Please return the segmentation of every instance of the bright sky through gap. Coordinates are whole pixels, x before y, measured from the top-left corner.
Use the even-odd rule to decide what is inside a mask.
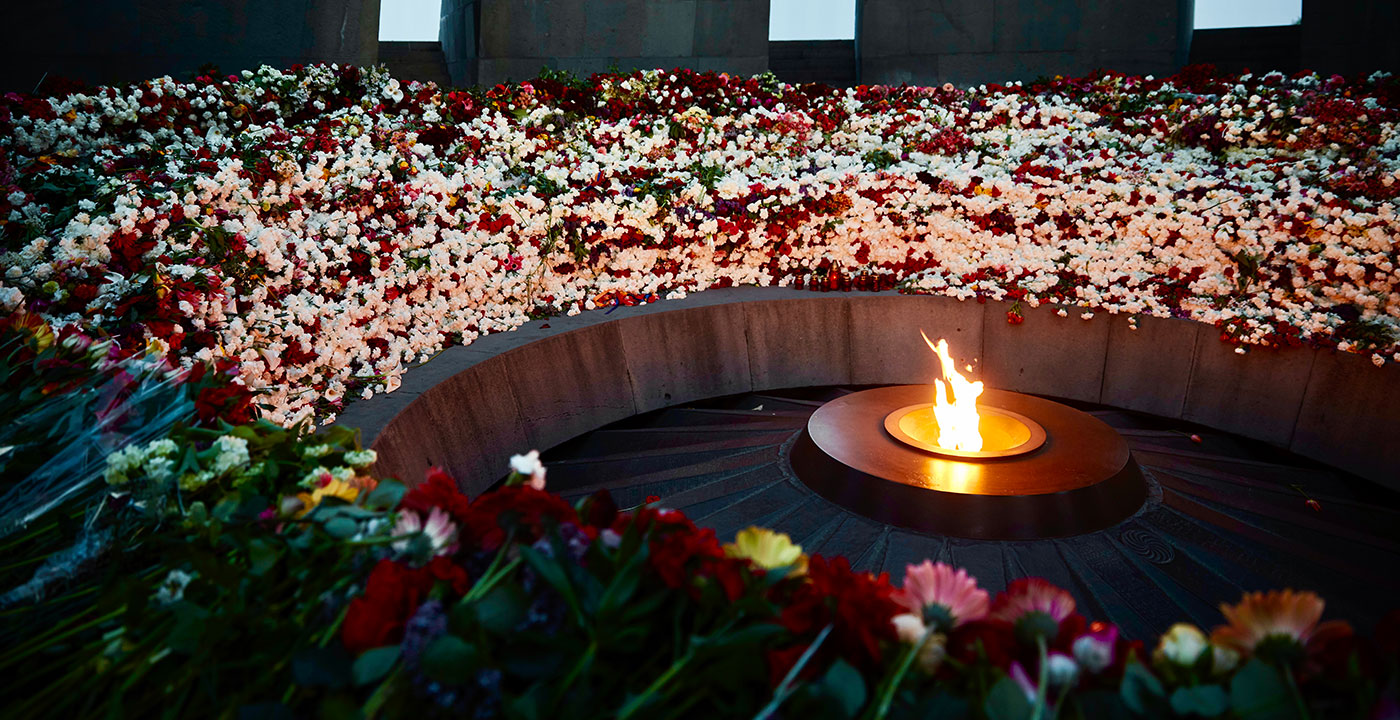
[[[850,39],[854,37],[855,0],[770,0],[770,40]],[[1195,27],[1200,29],[1284,25],[1295,24],[1302,18],[1301,0],[1196,0]],[[438,39],[438,28],[441,0],[382,0],[379,39],[383,41],[433,41]]]
[[[439,23],[442,0],[381,0],[379,36],[379,41],[438,41]]]

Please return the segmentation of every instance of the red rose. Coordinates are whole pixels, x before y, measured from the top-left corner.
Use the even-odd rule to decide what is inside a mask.
[[[342,627],[342,643],[351,653],[358,654],[370,649],[400,642],[405,624],[425,598],[435,579],[425,570],[415,570],[384,558],[377,564],[368,578],[363,594],[350,601]]]

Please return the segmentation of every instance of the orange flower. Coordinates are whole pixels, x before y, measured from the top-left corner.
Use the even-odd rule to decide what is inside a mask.
[[[1290,590],[1246,593],[1238,605],[1232,606],[1221,604],[1221,610],[1229,624],[1215,628],[1211,636],[1212,643],[1235,650],[1243,655],[1253,654],[1259,646],[1267,641],[1281,642],[1284,646],[1299,649],[1307,643],[1309,638],[1321,631],[1330,631],[1337,622],[1318,624],[1326,603],[1313,592],[1297,592]]]

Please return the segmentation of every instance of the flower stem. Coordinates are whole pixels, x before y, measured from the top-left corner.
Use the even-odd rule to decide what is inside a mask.
[[[764,720],[772,715],[778,708],[795,690],[794,683],[801,670],[809,661],[833,629],[833,625],[827,625],[818,635],[814,641],[800,657],[786,675],[775,691],[773,699],[755,715],[755,720]]]
[[[690,662],[694,655],[693,649],[687,649],[686,653],[677,660],[642,693],[627,703],[618,715],[618,720],[626,720],[648,703],[670,679],[680,672]]]
[[[592,663],[596,655],[598,648],[597,639],[591,641],[582,657],[572,668],[559,686],[556,692],[555,707],[563,700],[565,694],[575,681]]]
[[[1296,706],[1300,720],[1310,720],[1310,714],[1295,680],[1294,675],[1290,668],[1285,666],[1280,669],[1286,680],[1293,700]]]
[[[905,651],[895,672],[883,682],[878,702],[875,706],[876,712],[874,716],[875,720],[881,720],[886,717],[893,700],[894,695],[913,662],[930,640],[937,630],[936,626],[929,626],[924,632],[919,642]]]
[[[1038,635],[1037,644],[1039,656],[1039,664],[1036,694],[1031,716],[1031,720],[1042,720],[1046,706],[1046,688],[1048,680],[1048,655],[1046,641],[1044,635]]]

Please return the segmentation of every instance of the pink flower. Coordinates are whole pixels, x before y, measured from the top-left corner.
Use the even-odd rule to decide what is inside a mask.
[[[903,589],[898,597],[898,601],[916,614],[921,614],[928,622],[932,612],[944,631],[986,617],[989,606],[989,594],[977,586],[976,580],[963,569],[956,569],[945,563],[933,563],[926,559],[921,565],[907,565]]]
[[[419,513],[409,510],[401,512],[392,534],[395,538],[404,538],[391,543],[396,551],[405,552],[410,550],[412,537],[421,533],[428,540],[432,555],[451,555],[457,548],[458,529],[448,513],[439,507],[433,506],[425,523]]]
[[[1075,602],[1068,592],[1040,578],[1022,578],[1012,582],[1005,593],[998,596],[988,617],[1014,625],[1018,641],[1034,645],[1038,639],[1051,640],[1058,634],[1061,623],[1075,611]]]
[[[1073,613],[1076,607],[1073,597],[1066,591],[1041,578],[1021,578],[1012,582],[1006,591],[998,597],[990,612],[991,618],[1009,622],[1014,624],[1033,612],[1045,613],[1058,624]]]
[[[1020,662],[1013,662],[1010,669],[1010,676],[1025,696],[1028,701],[1034,703],[1037,695],[1037,687],[1036,682],[1032,681],[1025,669]]]

